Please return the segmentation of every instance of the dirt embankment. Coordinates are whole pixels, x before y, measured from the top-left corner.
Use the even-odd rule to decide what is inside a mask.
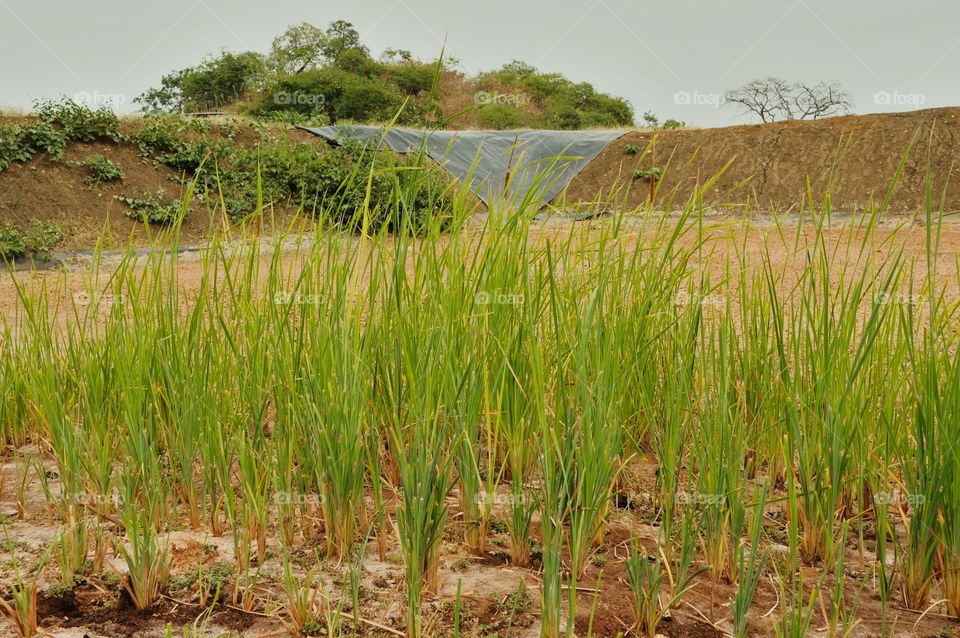
[[[705,205],[734,211],[795,211],[805,203],[808,179],[818,209],[829,192],[834,211],[859,212],[884,199],[901,160],[909,149],[902,177],[893,192],[889,211],[911,214],[924,204],[926,171],[929,165],[937,203],[944,192],[947,211],[960,211],[960,182],[955,164],[960,155],[960,107],[895,114],[839,117],[813,122],[794,122],[710,129],[631,133],[613,144],[582,172],[567,188],[567,202],[615,199],[635,208],[648,200],[649,180],[632,178],[636,169],[663,168],[656,206],[670,210],[683,205],[697,189],[722,172],[704,196]],[[123,215],[128,208],[114,197],[120,195],[139,197],[163,189],[172,201],[183,188],[175,171],[143,159],[132,142],[117,144],[69,144],[64,162],[38,157],[26,163],[15,163],[0,174],[0,218],[22,228],[33,219],[56,222],[64,228],[63,248],[92,247],[108,222],[117,245],[125,245],[129,236],[138,246],[148,242],[147,229]],[[104,155],[123,169],[124,182],[90,187],[83,182],[87,173],[79,163],[94,155]],[[189,243],[202,242],[212,224],[222,224],[222,219],[194,213],[185,220],[181,238]],[[258,137],[252,126],[242,125],[233,141],[253,145]],[[320,141],[305,133],[288,129],[277,133],[290,141]],[[274,211],[281,225],[296,211],[279,202]],[[24,122],[30,118],[0,116],[0,125]],[[123,123],[124,133],[133,134],[140,123],[134,119]],[[638,154],[626,154],[627,145],[637,146]]]
[[[133,138],[144,124],[140,118],[122,119],[120,130],[128,139],[121,142],[69,143],[63,160],[55,161],[41,154],[26,162],[16,162],[0,173],[0,223],[9,222],[23,230],[34,220],[57,223],[63,230],[63,240],[56,248],[92,248],[108,226],[117,246],[126,246],[128,237],[135,246],[149,244],[150,235],[160,232],[159,227],[149,229],[125,215],[130,208],[116,197],[121,196],[138,198],[154,195],[162,189],[166,201],[178,201],[185,192],[180,172],[142,157]],[[211,217],[209,206],[195,201],[192,213],[184,218],[181,228],[182,241],[189,243],[202,242],[209,234],[211,224],[223,225],[223,214]],[[209,131],[213,137],[229,138],[233,144],[250,148],[258,143],[261,134],[252,126],[241,121],[228,128],[212,121]],[[123,171],[123,180],[90,185],[84,181],[89,174],[81,162],[101,154]],[[317,140],[314,136],[292,128],[272,125],[266,130],[270,137],[291,142]],[[272,210],[280,226],[294,215],[296,207],[279,202]],[[33,117],[0,117],[0,125],[31,124]]]
[[[722,172],[704,196],[704,204],[713,207],[731,207],[735,210],[794,211],[805,203],[809,178],[815,206],[820,207],[829,193],[833,211],[860,212],[885,199],[902,158],[907,155],[903,175],[893,191],[888,211],[911,214],[925,203],[925,177],[929,166],[937,208],[944,192],[947,211],[960,211],[960,182],[957,163],[960,158],[960,108],[944,108],[905,113],[839,117],[816,121],[799,121],[709,129],[630,133],[610,146],[573,181],[567,191],[567,201],[591,201],[616,195],[634,207],[645,203],[649,196],[649,180],[632,178],[636,170],[656,167],[665,171],[658,189],[657,204],[667,209],[682,206],[697,189]],[[637,146],[639,153],[632,155],[624,152],[627,145]]]

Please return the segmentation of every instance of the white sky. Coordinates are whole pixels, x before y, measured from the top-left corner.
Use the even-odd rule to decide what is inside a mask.
[[[718,107],[716,96],[753,78],[771,75],[810,82],[838,80],[848,88],[860,113],[960,105],[960,3],[950,0],[766,0],[685,0],[670,2],[627,0],[547,0],[467,2],[463,0],[274,0],[170,0],[160,3],[129,0],[0,0],[0,105],[27,108],[35,98],[82,94],[100,101],[125,102],[118,110],[133,111],[130,100],[172,70],[197,63],[204,55],[221,49],[266,51],[273,37],[291,25],[305,20],[324,27],[335,18],[352,21],[375,56],[388,47],[407,49],[425,59],[436,57],[446,35],[448,52],[462,60],[464,71],[488,70],[518,58],[630,100],[639,116],[646,110],[706,127],[750,121],[732,106]]]

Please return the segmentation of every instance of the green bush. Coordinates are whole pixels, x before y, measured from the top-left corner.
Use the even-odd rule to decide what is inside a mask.
[[[326,67],[282,79],[275,83],[267,94],[254,109],[254,113],[261,115],[279,111],[292,111],[308,117],[324,116],[331,124],[343,119],[358,121],[383,121],[392,119],[403,103],[403,97],[398,90],[383,82],[341,68]]]
[[[220,144],[214,144],[211,139],[208,125],[201,120],[185,120],[179,117],[165,116],[153,116],[146,118],[145,124],[135,137],[136,142],[142,156],[156,163],[165,165],[180,171],[194,172],[212,151],[226,152],[230,145],[228,140],[220,140]]]
[[[39,152],[46,154],[51,160],[58,161],[63,159],[65,155],[68,139],[65,133],[48,122],[38,121],[31,126],[26,128],[24,132],[24,139],[31,152],[31,156]]]
[[[563,130],[577,130],[582,128],[581,114],[575,108],[568,106],[562,106],[558,107],[554,106],[546,110],[543,117],[545,128]]]
[[[628,155],[635,155],[639,153],[639,147],[634,144],[626,144],[624,147],[624,153]]]
[[[27,249],[26,243],[22,234],[8,222],[4,222],[0,227],[0,260],[5,261],[15,259],[22,256],[26,253]]]
[[[478,122],[481,127],[496,130],[500,130],[515,129],[523,127],[526,119],[522,113],[514,107],[506,105],[494,104],[483,106],[478,110],[477,115]]]
[[[122,169],[103,155],[95,155],[88,158],[81,163],[82,167],[87,171],[87,175],[84,181],[89,186],[95,186],[105,182],[121,181],[124,177]]]
[[[33,152],[26,138],[24,127],[16,125],[14,126],[0,126],[0,172],[6,170],[9,166],[15,162],[25,162],[31,159]]]
[[[39,259],[49,259],[52,248],[61,241],[63,234],[62,228],[58,223],[33,220],[27,232],[22,232],[8,222],[4,222],[0,227],[0,260],[4,261],[18,258],[30,254]]]
[[[27,162],[38,153],[43,153],[55,162],[63,160],[69,142],[118,141],[122,138],[117,117],[108,109],[104,108],[94,111],[65,98],[59,101],[37,101],[34,106],[36,121],[29,125],[0,126],[0,171],[5,170],[14,162]]]
[[[408,61],[388,67],[384,70],[388,78],[406,95],[415,96],[429,92],[432,87],[434,76],[436,69],[434,64],[412,61]]]
[[[28,252],[41,259],[49,259],[52,250],[61,240],[63,236],[63,230],[61,226],[54,222],[47,222],[39,220],[34,220],[29,229],[24,236],[24,241]]]
[[[220,108],[238,101],[250,91],[260,89],[266,69],[264,57],[254,52],[232,53],[223,51],[220,55],[206,59],[198,65],[170,73],[162,78],[160,87],[151,89],[133,100],[142,105],[144,112],[194,112]]]
[[[430,161],[415,165],[412,159],[403,159],[386,152],[370,152],[357,143],[335,148],[308,142],[275,141],[263,137],[255,147],[249,148],[212,135],[207,126],[172,116],[150,116],[136,138],[143,158],[184,171],[184,180],[195,180],[195,196],[213,209],[223,210],[235,221],[246,217],[257,210],[258,204],[285,203],[300,207],[308,214],[328,215],[334,224],[356,228],[354,217],[364,206],[368,174],[373,173],[369,229],[395,224],[399,218],[420,225],[437,210],[450,210],[449,179]],[[162,197],[147,199],[122,198],[131,208],[131,217],[153,223],[167,223],[176,216],[161,204]]]
[[[126,214],[130,218],[141,223],[164,225],[171,225],[180,219],[181,213],[181,206],[176,203],[167,203],[165,191],[161,188],[154,194],[145,195],[140,198],[135,198],[124,196],[116,196],[117,200],[127,205],[129,209]]]
[[[661,169],[657,167],[653,167],[648,169],[639,169],[634,172],[634,179],[643,180],[659,179],[661,175]]]
[[[119,131],[119,119],[109,108],[104,107],[94,110],[78,104],[66,98],[57,101],[46,100],[35,102],[34,113],[39,124],[45,124],[59,129],[68,141],[80,141],[85,142],[104,141],[119,142],[122,137]]]

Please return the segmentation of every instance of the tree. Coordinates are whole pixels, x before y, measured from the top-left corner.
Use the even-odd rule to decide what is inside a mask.
[[[800,82],[791,83],[781,79],[771,78],[753,80],[743,86],[728,92],[725,97],[727,103],[739,105],[749,113],[757,114],[764,123],[782,120],[805,119],[817,119],[851,111],[853,107],[852,98],[839,82],[824,82],[814,85],[808,85]]]
[[[327,34],[319,28],[306,22],[289,27],[285,32],[274,39],[271,47],[270,62],[273,69],[277,74],[295,75],[318,66],[324,57],[324,53],[329,44]]]
[[[362,57],[369,57],[369,50],[361,42],[359,33],[350,22],[339,20],[331,23],[325,30],[306,22],[290,27],[272,42],[270,60],[273,70],[279,75],[296,75],[319,67],[324,62],[333,63],[345,53],[353,54],[353,58]]]
[[[259,88],[263,84],[264,60],[261,55],[253,52],[234,53],[225,51],[218,56],[206,59],[198,66],[185,68],[162,77],[160,88],[149,89],[134,100],[147,112],[172,112],[195,111],[222,107],[242,99],[248,91]]]
[[[354,50],[360,51],[369,56],[369,49],[362,44],[359,33],[349,21],[338,20],[331,23],[328,27],[325,33],[326,41],[322,50],[324,56],[327,60],[332,61],[336,60],[340,54],[345,51]]]

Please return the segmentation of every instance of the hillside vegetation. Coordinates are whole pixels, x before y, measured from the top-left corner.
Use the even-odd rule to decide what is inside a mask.
[[[257,116],[267,120],[321,125],[350,122],[389,122],[399,113],[398,124],[498,129],[521,128],[575,129],[601,127],[628,127],[634,125],[634,109],[626,100],[599,92],[588,82],[575,82],[557,73],[545,73],[519,60],[496,70],[470,77],[457,69],[459,62],[449,56],[431,61],[418,60],[407,50],[389,49],[375,59],[350,22],[336,21],[324,29],[305,23],[290,28],[275,39],[269,53],[221,51],[194,66],[174,71],[162,77],[160,85],[147,91],[136,100],[145,112],[189,113],[216,110]]]

